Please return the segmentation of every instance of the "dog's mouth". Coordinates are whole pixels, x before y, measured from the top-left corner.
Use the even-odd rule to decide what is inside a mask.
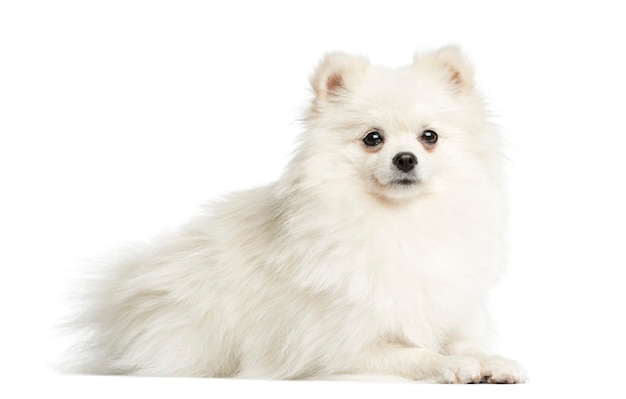
[[[393,187],[409,187],[418,184],[419,180],[416,178],[403,178],[399,179],[391,180],[390,185]]]
[[[394,176],[390,179],[385,181],[374,176],[373,180],[378,188],[374,192],[374,193],[388,199],[396,201],[399,200],[406,200],[414,197],[422,192],[422,180],[414,175],[399,176]]]
[[[394,176],[388,180],[381,179],[376,176],[373,176],[373,180],[378,187],[383,190],[392,193],[396,193],[392,195],[404,193],[413,193],[420,186],[422,181],[419,177],[414,174],[409,175],[402,175]]]

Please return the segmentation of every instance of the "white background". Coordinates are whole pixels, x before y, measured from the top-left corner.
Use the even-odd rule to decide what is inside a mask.
[[[625,155],[626,76],[624,10],[617,2],[387,1],[212,2],[120,1],[5,1],[0,4],[0,280],[1,309],[0,346],[1,389],[20,388],[13,397],[52,393],[68,397],[223,396],[247,393],[298,396],[435,396],[456,395],[528,397],[552,391],[578,393],[605,391],[616,397],[625,373],[623,269],[626,265]],[[307,79],[324,51],[339,50],[368,55],[373,62],[394,66],[411,62],[413,52],[451,43],[461,44],[477,68],[477,81],[509,142],[511,270],[508,277],[493,295],[493,312],[501,333],[500,352],[526,363],[532,382],[516,387],[454,387],[352,383],[302,383],[60,376],[48,366],[58,359],[67,340],[54,335],[53,327],[71,308],[64,299],[75,287],[71,284],[91,263],[129,242],[144,240],[191,217],[201,204],[225,192],[267,183],[279,177],[302,127],[298,121],[310,97]]]

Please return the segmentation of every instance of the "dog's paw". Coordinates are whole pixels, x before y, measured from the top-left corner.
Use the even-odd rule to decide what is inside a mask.
[[[454,384],[468,384],[481,382],[481,366],[478,360],[472,357],[466,356],[458,356],[445,356],[442,361],[441,367],[440,382]]]
[[[528,380],[526,374],[522,366],[518,363],[512,360],[498,356],[491,356],[481,360],[481,382],[487,383],[504,384],[517,384],[524,383]]]

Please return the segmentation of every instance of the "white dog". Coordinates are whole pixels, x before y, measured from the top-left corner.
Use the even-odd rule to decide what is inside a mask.
[[[518,363],[485,352],[489,334],[485,298],[502,272],[504,255],[503,229],[504,213],[501,170],[500,138],[486,117],[482,99],[474,90],[472,69],[457,48],[449,47],[416,58],[412,65],[395,70],[371,65],[366,59],[335,52],[325,57],[311,81],[314,95],[299,146],[283,177],[274,184],[235,194],[210,206],[205,214],[178,231],[120,260],[97,285],[81,326],[88,331],[85,371],[160,376],[189,376],[290,379],[356,378],[361,375],[454,383],[496,382],[520,383],[526,380]]]

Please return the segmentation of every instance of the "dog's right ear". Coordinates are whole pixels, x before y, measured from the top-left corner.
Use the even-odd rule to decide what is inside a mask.
[[[311,84],[315,92],[317,100],[334,100],[339,98],[350,89],[353,85],[358,83],[359,78],[364,74],[369,64],[368,60],[364,57],[354,56],[338,52],[327,54],[321,62],[311,80]]]

